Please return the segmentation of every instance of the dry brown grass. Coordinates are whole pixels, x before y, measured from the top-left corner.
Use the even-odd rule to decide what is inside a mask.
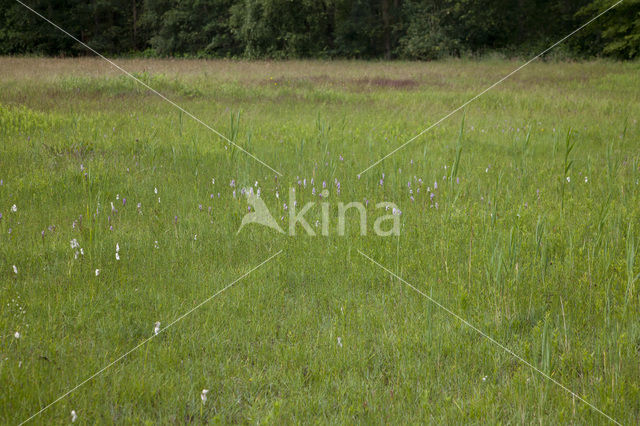
[[[420,85],[441,87],[454,86],[461,88],[490,84],[520,65],[522,61],[480,61],[454,60],[439,62],[385,62],[301,60],[291,61],[188,60],[182,59],[116,59],[118,64],[132,73],[162,74],[183,79],[204,78],[211,81],[253,84],[293,81],[317,85],[329,85],[397,89],[409,89]],[[0,57],[0,82],[50,81],[63,77],[75,76],[94,77],[113,77],[123,74],[101,58],[36,58]],[[624,65],[600,61],[583,63],[566,63],[561,67],[541,62],[533,63],[509,79],[516,85],[554,85],[570,82],[586,83],[607,74],[620,72],[633,64]]]

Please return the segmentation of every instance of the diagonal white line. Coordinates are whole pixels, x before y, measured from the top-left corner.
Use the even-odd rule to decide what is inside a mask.
[[[123,68],[101,54],[94,49],[71,34],[38,12],[24,3],[20,0],[15,0],[20,4],[71,38],[75,41],[101,58],[117,69],[167,102],[184,113],[188,116],[214,133],[225,141],[231,144],[243,152],[262,165],[266,167],[280,176],[282,176],[282,174],[234,142],[194,115],[147,84]]]
[[[574,392],[515,353],[511,350],[494,339],[446,307],[399,276],[364,253],[358,249],[358,252],[364,257],[391,275],[399,280],[434,304],[438,307],[457,319],[465,325],[478,333],[487,340],[496,345],[530,368],[543,376],[548,380],[552,382],[573,396],[586,404],[594,410],[605,417],[612,422],[618,425],[622,425],[610,416],[602,411]]]
[[[28,418],[19,424],[22,425],[28,422],[58,402],[117,363],[147,343],[155,337],[168,329],[175,324],[180,321],[205,304],[222,293],[247,276],[280,254],[284,250],[280,250],[262,262],[245,273],[229,284],[174,320],[169,324],[150,337],[146,339],[101,369],[96,372],[80,383],[56,399],[52,402],[45,406]]]
[[[519,71],[575,34],[623,2],[625,0],[620,0],[561,39],[514,70],[473,97],[422,131],[405,142],[401,145],[378,160],[359,173],[358,177],[384,160],[398,151],[402,149],[422,135],[438,125],[445,120],[471,103]]]

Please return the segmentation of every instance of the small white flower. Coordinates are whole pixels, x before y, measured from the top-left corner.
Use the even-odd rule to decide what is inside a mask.
[[[70,241],[71,250],[79,247],[79,243],[78,242],[75,238]]]
[[[154,188],[154,193],[157,194],[158,194],[158,192],[157,188]]]
[[[13,265],[13,270],[14,274],[18,275],[16,274],[18,274],[18,270],[16,266],[17,265]]]
[[[72,409],[71,414],[71,419],[72,423],[76,421],[77,417],[77,415],[74,409],[73,411]]]
[[[483,383],[484,382],[486,381],[488,376],[484,376],[482,379]]]
[[[16,211],[17,213],[17,206],[14,204],[13,206],[12,204],[11,211],[15,213]]]
[[[197,239],[197,234],[195,234],[194,237],[194,241],[198,240]]]
[[[161,323],[160,322],[156,322],[155,324],[154,331],[154,335],[158,335],[158,334],[160,331],[160,327]]]
[[[96,277],[99,276],[100,272],[100,269],[95,269],[95,275]]]
[[[341,337],[337,337],[337,343],[339,347],[340,347],[344,346],[342,344]]]
[[[117,242],[116,247],[116,252],[119,252],[120,248],[119,249],[119,245]]]
[[[212,178],[212,184],[215,184],[215,178]]]
[[[588,183],[588,178],[589,177],[585,176],[584,181],[586,183]]]
[[[208,389],[203,389],[201,393],[201,399],[203,404],[206,403],[207,399],[207,395],[209,391]]]
[[[119,254],[117,251],[115,254],[116,261],[117,259],[119,262],[120,258]]]
[[[22,336],[20,334],[17,330],[14,335],[15,338],[18,339]]]
[[[570,177],[568,176],[567,175],[566,179],[569,184],[570,182]]]

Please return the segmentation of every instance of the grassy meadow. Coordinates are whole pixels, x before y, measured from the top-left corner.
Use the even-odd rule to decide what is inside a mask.
[[[75,424],[335,423],[574,424],[637,424],[640,411],[640,62],[534,63],[365,173],[361,171],[521,64],[515,61],[375,62],[327,61],[252,62],[179,60],[118,60],[119,64],[282,174],[277,175],[100,59],[0,58],[0,424],[19,424],[151,336],[158,321],[161,329],[245,274],[242,279],[31,419],[34,424],[67,424],[76,413]],[[317,234],[311,237],[299,225],[295,237],[253,224],[236,233],[248,208],[243,188],[256,190],[284,229],[288,227],[289,188],[294,186],[299,206],[316,201],[305,217]],[[360,254],[358,249],[605,413],[600,413],[478,333]],[[373,221],[385,213],[375,203],[393,201],[400,209],[401,235],[381,238],[373,233]],[[367,203],[367,236],[359,235],[356,212],[348,213],[345,236],[337,235],[337,205],[354,201]],[[330,203],[329,236],[320,233],[321,200]],[[318,197],[325,182],[329,199]]]

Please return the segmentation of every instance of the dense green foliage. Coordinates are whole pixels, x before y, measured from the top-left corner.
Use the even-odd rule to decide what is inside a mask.
[[[527,54],[541,50],[613,4],[613,0],[572,0],[560,2],[549,0],[520,0],[516,2],[500,0],[184,0],[76,0],[66,1],[24,0],[29,5],[97,50],[109,54],[143,53],[154,56],[261,57],[275,58],[322,57],[435,59],[447,56],[473,55],[496,51],[508,55]],[[568,56],[607,55],[622,59],[638,57],[640,50],[640,0],[627,0],[562,46],[562,54]],[[14,0],[0,0],[0,54],[31,53],[53,55],[74,55],[86,53],[83,48],[45,23]]]

